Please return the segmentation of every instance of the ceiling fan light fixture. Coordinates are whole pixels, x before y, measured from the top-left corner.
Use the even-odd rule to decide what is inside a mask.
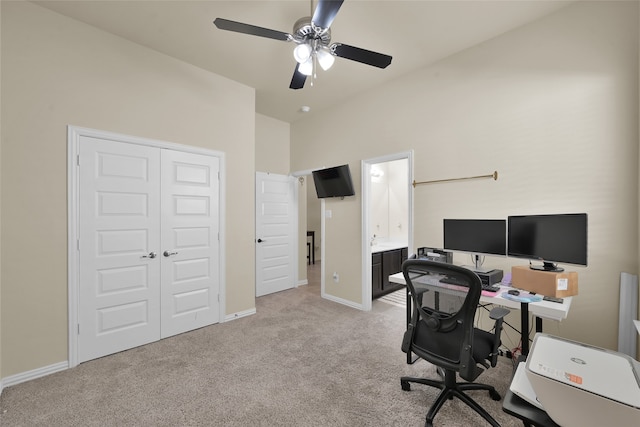
[[[328,48],[324,47],[319,47],[316,54],[318,62],[322,68],[325,71],[331,68],[335,60],[335,58],[331,53]]]
[[[302,43],[297,45],[294,49],[293,54],[295,59],[298,63],[302,64],[308,61],[312,53],[312,49],[310,45],[306,43]]]
[[[306,76],[311,76],[313,72],[313,58],[310,56],[306,62],[300,64],[298,68],[298,71]]]

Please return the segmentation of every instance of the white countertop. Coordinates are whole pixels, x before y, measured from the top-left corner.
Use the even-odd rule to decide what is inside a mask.
[[[371,254],[376,253],[388,251],[397,249],[406,248],[407,248],[407,244],[406,243],[396,242],[380,242],[382,243],[377,243],[371,246]]]

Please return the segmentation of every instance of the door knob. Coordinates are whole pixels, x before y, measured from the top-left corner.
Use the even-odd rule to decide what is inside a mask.
[[[142,254],[141,258],[151,258],[151,259],[155,258],[157,254],[155,253],[157,252],[150,252],[149,254],[143,255]]]
[[[257,238],[257,242],[259,243],[262,243],[263,241],[263,240],[259,238],[258,240]]]
[[[164,256],[167,257],[174,255],[176,255],[179,253],[176,251],[171,251],[171,252],[167,250],[166,249],[163,253]]]

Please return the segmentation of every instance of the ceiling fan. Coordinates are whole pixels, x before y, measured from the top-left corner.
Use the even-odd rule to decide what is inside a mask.
[[[318,0],[317,6],[311,17],[304,17],[298,20],[294,25],[292,34],[220,18],[214,19],[214,24],[219,29],[295,43],[294,56],[297,62],[290,85],[291,89],[303,89],[307,76],[315,76],[317,65],[326,70],[332,66],[336,56],[384,69],[391,63],[392,57],[387,55],[356,47],[340,43],[331,43],[331,34],[330,27],[338,12],[344,0]],[[311,0],[311,8],[313,11],[313,0]]]

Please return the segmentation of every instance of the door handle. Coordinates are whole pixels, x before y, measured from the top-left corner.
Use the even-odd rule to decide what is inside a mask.
[[[142,254],[141,258],[151,258],[151,259],[155,258],[157,254],[155,253],[157,252],[150,252],[149,254],[143,255]]]
[[[167,250],[166,249],[163,253],[164,256],[167,257],[174,255],[177,255],[178,253],[178,251],[171,251],[171,252]]]
[[[258,238],[257,241],[258,243],[262,243],[264,241],[262,239]]]

